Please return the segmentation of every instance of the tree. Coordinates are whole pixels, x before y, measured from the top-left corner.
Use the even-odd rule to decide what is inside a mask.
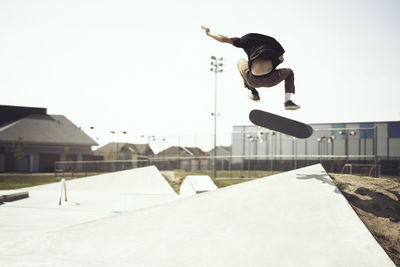
[[[14,158],[18,161],[24,158],[26,154],[26,147],[21,136],[19,136],[17,140],[14,142],[13,143],[11,148],[13,152]]]

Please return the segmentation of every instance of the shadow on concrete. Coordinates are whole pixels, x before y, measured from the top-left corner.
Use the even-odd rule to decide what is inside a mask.
[[[296,179],[305,180],[311,179],[315,179],[319,180],[323,183],[325,183],[333,187],[334,187],[334,192],[337,193],[341,193],[334,182],[329,177],[327,173],[323,172],[320,173],[322,174],[297,174]]]
[[[378,217],[388,218],[393,222],[400,222],[400,194],[396,192],[388,190],[386,190],[396,196],[398,200],[395,200],[386,195],[382,193],[373,191],[367,188],[361,187],[354,192],[357,194],[370,197],[367,200],[361,199],[357,196],[346,192],[342,192],[348,201],[354,206],[366,212],[371,213]]]

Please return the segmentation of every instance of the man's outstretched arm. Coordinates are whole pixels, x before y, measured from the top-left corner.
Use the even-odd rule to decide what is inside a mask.
[[[202,26],[202,29],[206,31],[205,32],[207,35],[220,42],[226,43],[233,44],[231,38],[228,37],[220,34],[212,34],[209,29],[210,28],[208,28],[204,26]]]

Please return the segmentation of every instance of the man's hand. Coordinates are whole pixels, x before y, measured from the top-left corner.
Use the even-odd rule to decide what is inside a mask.
[[[226,36],[219,34],[214,34],[210,33],[210,29],[204,26],[201,26],[201,28],[205,31],[206,35],[207,35],[220,42],[232,44],[232,42],[230,38]]]
[[[202,29],[206,31],[205,32],[208,36],[210,32],[210,29],[204,26],[201,26]]]

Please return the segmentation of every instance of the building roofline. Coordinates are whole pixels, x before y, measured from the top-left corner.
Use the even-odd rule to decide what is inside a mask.
[[[357,124],[374,123],[385,123],[400,122],[400,120],[393,120],[391,121],[370,121],[352,122],[334,122],[316,123],[308,123],[306,124],[313,125],[318,125],[335,124]],[[233,125],[233,127],[252,127],[250,126],[260,127],[258,126],[253,124],[250,124],[246,125]]]
[[[92,144],[94,143],[54,143],[36,142],[23,142],[24,145],[31,145],[50,146],[78,146],[85,147],[98,146],[98,144],[96,143]],[[0,143],[1,144],[6,145],[14,143],[16,141],[6,141],[2,140]]]

